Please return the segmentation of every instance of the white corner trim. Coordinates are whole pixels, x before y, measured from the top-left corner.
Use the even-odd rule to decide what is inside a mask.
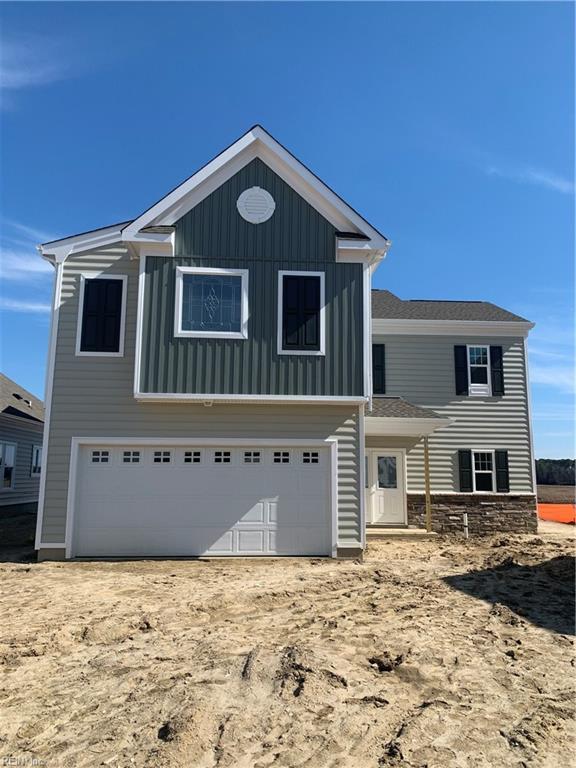
[[[48,449],[52,407],[54,374],[57,340],[59,324],[59,312],[61,303],[63,264],[57,262],[54,282],[49,345],[45,384],[45,416],[42,447],[42,470],[40,477],[35,545],[36,550],[40,545],[43,525],[48,461]]]
[[[364,405],[358,406],[358,444],[359,466],[359,474],[358,478],[359,488],[360,512],[360,523],[361,543],[362,549],[366,549],[366,526],[367,522],[366,505],[366,451],[365,428]]]
[[[371,272],[369,264],[363,265],[363,357],[364,379],[364,393],[369,399],[369,410],[372,410],[372,396],[373,392],[372,373],[372,332],[371,309]]]
[[[110,274],[104,271],[82,272],[80,275],[80,286],[78,302],[76,338],[75,355],[83,357],[124,357],[124,352],[125,323],[126,317],[127,295],[127,290],[128,276],[124,274],[120,275],[116,274]],[[81,351],[82,323],[86,280],[95,279],[105,279],[118,280],[122,281],[122,297],[119,342],[119,348],[118,352],[103,352]]]
[[[135,397],[139,391],[141,378],[142,340],[144,312],[145,283],[146,277],[146,261],[148,253],[140,254],[138,280],[137,308],[136,323],[135,346],[133,392]]]
[[[515,321],[456,321],[434,320],[417,320],[372,318],[373,335],[444,335],[493,337],[526,338],[530,330],[534,327],[534,323]]]
[[[312,439],[231,438],[173,438],[151,437],[91,437],[72,437],[71,442],[66,513],[66,525],[65,542],[41,544],[38,537],[36,548],[65,548],[65,555],[68,559],[74,557],[74,521],[77,492],[78,466],[80,447],[84,445],[108,445],[112,446],[125,445],[150,446],[229,446],[290,447],[305,447],[328,448],[330,460],[330,492],[329,497],[331,525],[332,556],[337,557],[338,511],[338,438]]]
[[[248,339],[249,306],[249,269],[232,269],[199,267],[177,266],[176,271],[174,332],[174,336],[178,338]],[[183,281],[186,274],[205,275],[239,276],[241,280],[241,330],[236,332],[182,330]]]
[[[325,273],[320,271],[292,270],[278,270],[277,321],[277,355],[325,356]],[[283,313],[283,278],[286,276],[296,276],[319,277],[320,283],[320,346],[319,350],[287,350],[283,349],[283,327],[282,323]]]
[[[385,417],[373,417],[367,416],[365,419],[365,428],[366,434],[372,436],[376,435],[399,436],[415,436],[413,437],[428,435],[440,429],[450,426],[454,420],[447,418],[423,418],[419,419],[413,418]]]
[[[529,439],[529,448],[531,460],[532,491],[535,496],[537,492],[536,473],[533,436],[532,417],[532,408],[529,369],[529,365],[527,351],[527,342],[525,338],[523,342],[523,348],[525,379],[526,396]]]

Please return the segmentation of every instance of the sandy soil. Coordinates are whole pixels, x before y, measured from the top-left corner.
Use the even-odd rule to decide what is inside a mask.
[[[48,766],[124,766],[224,768],[404,766],[418,768],[529,766],[568,766],[573,764],[574,647],[573,642],[574,595],[573,542],[559,537],[497,537],[481,541],[382,542],[372,545],[364,562],[288,560],[41,563],[1,562],[0,637],[0,757],[16,757],[30,766],[33,757]]]
[[[576,494],[576,488],[573,486],[557,485],[537,485],[537,500],[541,503],[565,503],[567,504],[575,502]]]

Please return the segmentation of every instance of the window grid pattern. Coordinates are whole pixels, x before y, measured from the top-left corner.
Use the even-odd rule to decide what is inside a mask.
[[[261,455],[260,451],[244,451],[244,463],[249,464],[257,464],[261,462]]]
[[[474,473],[475,487],[476,491],[481,491],[490,492],[494,490],[493,472],[494,468],[493,457],[492,453],[488,452],[474,452],[473,458],[474,460]]]
[[[273,462],[279,464],[285,464],[289,463],[290,459],[290,455],[288,451],[274,451],[273,456]]]
[[[183,276],[182,313],[182,331],[241,332],[242,278],[238,275],[222,275],[188,274]]]
[[[171,451],[154,451],[153,462],[157,464],[165,464],[171,462]]]
[[[91,456],[92,463],[109,463],[109,451],[105,450],[93,450]]]
[[[201,463],[201,451],[184,451],[184,463],[189,464],[197,464]]]
[[[488,384],[489,355],[487,346],[476,346],[474,347],[469,347],[470,380],[471,384]]]
[[[123,453],[123,463],[127,464],[134,463],[140,463],[140,450],[124,450]]]
[[[304,451],[302,460],[304,464],[319,464],[319,453],[316,451]]]
[[[231,463],[231,455],[230,451],[214,451],[214,463]]]

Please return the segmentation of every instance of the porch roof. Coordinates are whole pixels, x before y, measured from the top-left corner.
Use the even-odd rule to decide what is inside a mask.
[[[448,426],[453,420],[441,416],[434,411],[430,409],[415,405],[400,397],[386,396],[377,396],[372,399],[372,410],[365,413],[365,430],[367,435],[383,435],[422,436],[427,435],[440,428]]]

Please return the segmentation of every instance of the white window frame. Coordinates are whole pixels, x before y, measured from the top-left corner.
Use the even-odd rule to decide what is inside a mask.
[[[469,396],[492,396],[491,373],[490,346],[486,344],[467,344],[467,362],[468,384]],[[471,378],[471,370],[472,366],[470,360],[470,352],[471,348],[482,348],[487,350],[487,384],[473,384]]]
[[[207,338],[230,339],[248,339],[249,304],[248,288],[249,284],[249,269],[232,269],[176,266],[174,336],[180,338]],[[183,279],[186,274],[199,275],[241,276],[241,331],[204,331],[182,330],[182,321]]]
[[[127,285],[128,275],[109,274],[106,272],[82,272],[80,276],[80,285],[78,305],[76,342],[75,355],[85,357],[124,357],[124,352],[125,320],[126,316],[127,296]],[[109,279],[122,281],[122,296],[120,326],[119,343],[119,347],[117,352],[81,351],[81,345],[83,310],[86,281],[93,279]]]
[[[30,477],[40,477],[42,470],[42,446],[35,444],[32,447],[32,455],[30,471]],[[37,471],[34,470],[37,466]],[[37,461],[35,460],[37,455]]]
[[[277,353],[280,355],[296,355],[319,356],[325,356],[325,272],[300,270],[295,271],[285,270],[279,270],[278,275],[278,299],[277,328]],[[282,325],[283,315],[283,282],[284,276],[295,276],[320,277],[320,346],[319,350],[287,350],[283,349],[283,329]]]
[[[492,494],[496,493],[496,478],[495,455],[495,449],[478,448],[478,449],[471,449],[472,459],[472,474],[473,492],[480,494]],[[492,490],[488,491],[479,489],[476,488],[476,479],[475,458],[476,454],[491,454],[492,464],[492,469],[491,473],[486,470],[478,470],[479,474],[492,474]]]
[[[16,475],[17,453],[17,443],[2,440],[0,443],[0,492],[8,492],[14,490]],[[6,487],[4,485],[4,469],[5,465],[4,456],[4,448],[7,446],[14,448],[14,462],[12,468],[11,485]]]

